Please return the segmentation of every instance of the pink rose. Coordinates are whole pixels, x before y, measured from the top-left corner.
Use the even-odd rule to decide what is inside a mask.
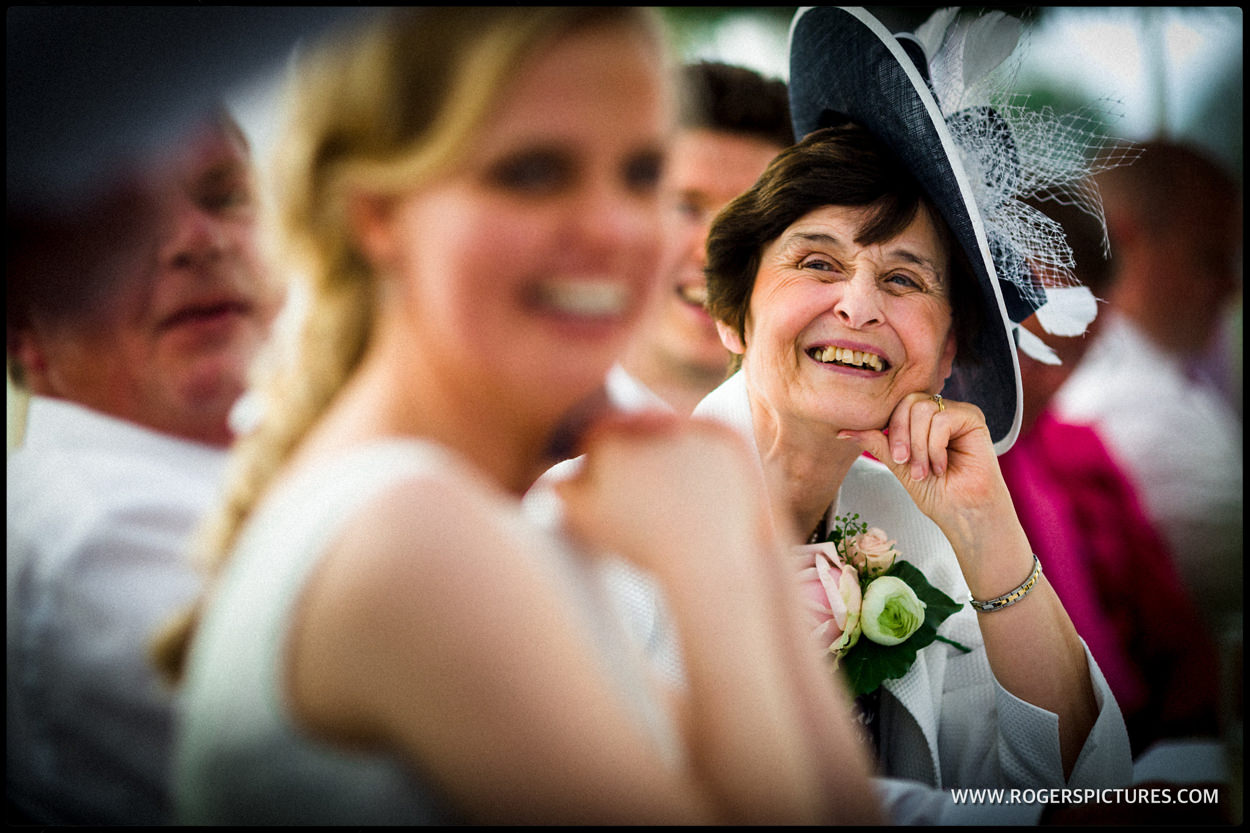
[[[844,562],[833,543],[822,543],[794,547],[794,555],[799,566],[800,592],[813,627],[812,634],[814,639],[837,660],[856,644],[860,635],[860,622],[862,598],[858,575],[855,569]]]
[[[849,540],[847,547],[848,559],[860,572],[869,577],[877,576],[889,569],[899,554],[895,547],[895,540],[888,540],[884,531],[874,527]]]

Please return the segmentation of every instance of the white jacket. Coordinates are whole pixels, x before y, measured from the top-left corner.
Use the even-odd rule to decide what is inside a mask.
[[[954,804],[951,790],[967,788],[1040,789],[1125,787],[1132,781],[1132,759],[1127,733],[1118,705],[1087,647],[1086,654],[1099,712],[1070,777],[1064,780],[1060,753],[1057,715],[1018,699],[1002,687],[992,675],[975,612],[966,605],[941,624],[940,634],[974,650],[967,653],[939,641],[921,650],[910,670],[900,679],[886,681],[880,707],[880,767],[885,779],[881,785],[896,823],[990,823],[1035,822],[1041,814],[1042,804]],[[830,515],[860,514],[860,519],[896,540],[901,557],[920,569],[934,586],[961,603],[970,595],[951,546],[934,523],[921,512],[895,476],[882,464],[862,456],[850,469]],[[709,395],[695,410],[695,415],[724,422],[741,431],[754,445],[754,432],[744,374],[737,373]],[[938,790],[915,791],[915,783]]]

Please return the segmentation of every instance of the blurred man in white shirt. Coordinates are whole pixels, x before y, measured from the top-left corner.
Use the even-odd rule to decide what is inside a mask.
[[[199,123],[163,155],[126,170],[72,207],[9,216],[7,355],[11,381],[30,395],[24,440],[9,457],[7,477],[7,693],[6,784],[10,807],[35,822],[49,824],[165,824],[171,697],[148,662],[147,646],[155,631],[198,592],[199,578],[189,558],[189,536],[214,499],[232,434],[228,414],[246,387],[247,369],[267,336],[282,296],[262,270],[255,243],[256,201],[248,144],[235,122],[223,111]]]

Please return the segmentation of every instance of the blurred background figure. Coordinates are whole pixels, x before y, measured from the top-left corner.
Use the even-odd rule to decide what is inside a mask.
[[[187,535],[214,497],[230,434],[227,415],[245,383],[245,368],[267,331],[278,297],[261,274],[255,258],[251,152],[257,132],[245,125],[251,110],[239,95],[280,68],[294,43],[360,11],[351,8],[21,6],[6,11],[6,354],[8,362],[6,820],[46,824],[167,823],[166,771],[170,697],[148,665],[146,649],[153,628],[197,592],[199,579],[183,552]],[[233,118],[216,111],[228,100]]]
[[[1138,491],[1093,426],[1066,422],[1054,410],[1051,399],[1078,364],[1105,318],[1099,315],[1084,336],[1066,338],[1043,333],[1034,316],[1022,324],[1054,349],[1062,364],[1046,364],[1021,351],[1019,357],[1023,394],[1023,414],[1019,439],[998,460],[1023,526],[1068,614],[1103,670],[1125,717],[1135,755],[1160,739],[1217,736],[1218,681],[1214,643],[1176,569],[1171,551],[1143,509]],[[1075,275],[1098,297],[1106,297],[1111,274],[1103,249],[1103,226],[1077,207],[1042,202],[1033,206],[1064,227],[1076,261]]]
[[[1193,145],[1151,140],[1135,164],[1099,176],[1111,243],[1111,283],[1097,336],[1054,400],[1055,413],[1065,422],[1092,426],[1136,487],[1144,509],[1172,551],[1176,568],[1215,639],[1219,660],[1190,671],[1197,698],[1211,679],[1219,686],[1218,721],[1224,748],[1166,746],[1137,767],[1141,777],[1210,771],[1230,786],[1230,818],[1240,819],[1243,740],[1243,477],[1241,420],[1222,391],[1209,379],[1218,369],[1207,363],[1229,308],[1239,298],[1242,245],[1241,192],[1236,178]],[[1189,649],[1202,653],[1202,638],[1193,627],[1173,622],[1172,628],[1188,635]],[[1137,572],[1133,577],[1145,589],[1148,585]]]
[[[82,200],[8,211],[6,345],[10,380],[30,395],[24,441],[7,460],[7,625],[6,786],[10,808],[39,823],[103,825],[166,822],[171,698],[146,659],[152,629],[192,597],[200,583],[187,555],[186,538],[214,497],[230,437],[229,415],[280,303],[280,292],[264,277],[254,243],[255,200],[248,146],[234,119],[220,110],[149,160],[133,159],[112,182],[96,181]]]
[[[7,352],[12,379],[37,397],[71,402],[179,438],[220,446],[230,443],[228,414],[245,387],[245,370],[266,335],[281,298],[275,286],[263,278],[254,244],[255,194],[247,140],[231,116],[223,112],[193,128],[175,145],[85,205],[49,212],[10,213],[8,227]]]
[[[290,49],[301,39],[371,13],[358,7],[50,6],[14,6],[6,12],[6,203],[8,217],[70,216],[115,181],[116,172],[146,166],[152,157],[184,142],[186,134],[203,114],[226,100],[259,161],[276,111],[272,94]],[[30,392],[6,379],[6,448],[11,450],[22,441]],[[71,278],[67,291],[76,292],[82,282]]]
[[[1239,294],[1242,238],[1241,194],[1235,180],[1204,154],[1176,143],[1149,142],[1136,164],[1099,175],[1111,244],[1111,283],[1097,338],[1056,397],[1056,411],[1066,422],[1093,425],[1140,492],[1145,510],[1172,549],[1178,570],[1213,629],[1239,633],[1242,601],[1242,425],[1225,398],[1207,379],[1203,361],[1227,309]]]
[[[621,363],[628,373],[682,414],[689,414],[697,403],[726,377],[729,357],[706,310],[705,250],[708,227],[719,210],[752,185],[774,156],[793,142],[786,84],[753,70],[723,63],[703,61],[682,68],[683,94],[679,129],[665,172],[665,187],[677,203],[678,215],[670,232],[674,243],[658,308]]]

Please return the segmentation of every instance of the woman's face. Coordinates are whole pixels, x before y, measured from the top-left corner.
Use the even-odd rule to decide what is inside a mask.
[[[661,243],[660,206],[657,189],[669,127],[669,104],[657,55],[643,34],[621,26],[580,30],[550,43],[521,64],[468,153],[466,162],[454,173],[400,199],[374,252],[399,280],[395,282],[423,362],[489,396],[544,398],[551,408],[562,409],[597,386],[620,353],[656,290]]]
[[[902,396],[915,391],[938,392],[949,374],[956,349],[950,302],[950,259],[927,211],[922,209],[910,225],[894,239],[863,247],[854,241],[866,215],[863,209],[827,205],[800,218],[764,249],[749,304],[744,348],[730,328],[720,325],[728,347],[744,354],[743,365],[753,389],[781,417],[812,421],[852,430],[883,428]]]

